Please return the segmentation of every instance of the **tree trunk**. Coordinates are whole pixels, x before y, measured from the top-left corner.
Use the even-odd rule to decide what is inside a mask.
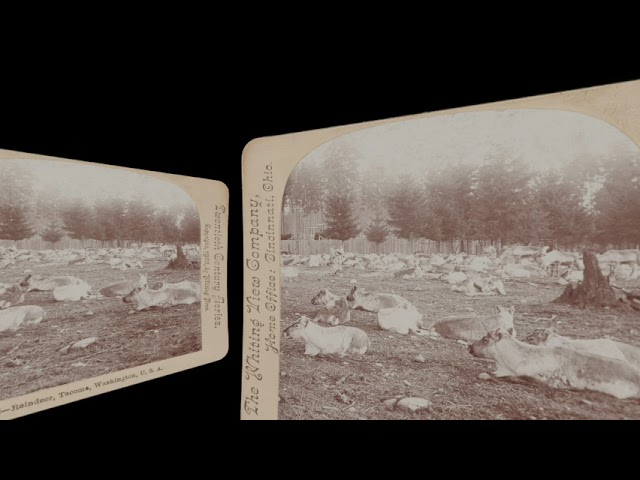
[[[616,307],[623,305],[617,299],[614,291],[605,277],[602,275],[596,255],[588,250],[583,251],[584,273],[584,281],[576,286],[572,284],[567,285],[561,296],[553,302],[562,303],[577,306],[581,308]]]
[[[176,250],[177,254],[176,258],[170,261],[166,268],[174,270],[185,269],[189,269],[200,268],[196,263],[191,261],[186,257],[180,244],[176,244]]]

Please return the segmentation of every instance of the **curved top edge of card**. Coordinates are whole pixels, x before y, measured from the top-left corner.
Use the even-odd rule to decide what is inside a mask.
[[[0,381],[0,420],[15,418],[221,360],[228,354],[227,268],[229,190],[222,181],[2,149],[0,153],[0,178],[4,179],[0,195],[0,364],[5,372]]]
[[[312,133],[326,132],[332,139],[338,130],[343,129],[345,134],[361,128],[367,128],[391,122],[398,122],[431,116],[452,114],[487,108],[496,109],[508,108],[510,104],[530,101],[538,104],[542,101],[568,95],[590,93],[618,88],[625,91],[636,91],[640,94],[640,79],[582,88],[508,99],[493,102],[455,107],[442,110],[429,111],[393,117],[382,118],[366,121],[307,130],[257,137],[249,141],[245,146],[242,153],[243,160],[249,160],[254,151],[259,151],[270,146],[273,141],[279,142],[288,138],[294,140],[297,136]]]
[[[149,170],[110,164],[89,161],[80,159],[76,159],[64,157],[59,157],[47,155],[13,150],[0,148],[0,160],[4,159],[19,158],[30,158],[35,159],[74,162],[82,162],[82,163],[101,167],[116,168],[141,173],[160,173],[169,177],[175,177],[190,178],[214,183],[224,191],[229,192],[228,186],[223,182],[219,180],[202,177],[198,177],[187,175],[176,174],[159,170]]]

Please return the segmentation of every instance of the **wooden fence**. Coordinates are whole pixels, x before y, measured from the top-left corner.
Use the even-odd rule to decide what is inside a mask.
[[[17,241],[4,240],[0,240],[0,247],[8,247],[15,246],[19,249],[30,250],[60,250],[71,249],[94,248],[109,248],[115,246],[117,242],[104,242],[96,240],[78,240],[65,237],[58,242],[54,246],[49,242],[44,241],[40,236],[35,236],[29,239]],[[127,248],[134,242],[125,241],[121,241],[119,246]]]
[[[313,239],[315,234],[323,231],[326,227],[324,216],[322,212],[314,212],[305,215],[298,211],[286,213],[282,215],[281,233],[287,235],[292,235],[293,238],[308,239]]]
[[[364,238],[360,237],[346,241],[332,240],[295,239],[281,241],[281,248],[282,252],[307,255],[329,253],[331,248],[343,247],[346,252],[352,252],[362,254],[377,253],[381,254],[392,253],[409,254],[420,252],[427,254],[441,253],[446,254],[460,252],[461,248],[460,241],[450,242],[439,242],[423,239],[411,240],[392,237],[378,246]],[[473,254],[481,254],[484,247],[492,244],[490,240],[465,240],[463,245],[464,251]],[[499,245],[493,244],[499,249]]]

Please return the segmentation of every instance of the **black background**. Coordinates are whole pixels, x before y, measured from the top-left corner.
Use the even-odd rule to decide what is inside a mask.
[[[230,350],[225,360],[24,417],[19,422],[97,421],[104,426],[153,422],[192,429],[206,429],[226,423],[238,423],[241,405],[242,331],[243,296],[242,292],[241,155],[244,145],[253,138],[307,130],[607,84],[640,78],[636,73],[590,63],[590,68],[559,70],[525,58],[519,70],[510,61],[502,62],[502,68],[470,68],[461,60],[455,69],[431,65],[410,70],[404,65],[375,64],[375,68],[352,65],[345,69],[321,59],[304,66],[289,57],[265,70],[247,56],[244,67],[222,68],[206,60],[180,65],[119,65],[116,69],[95,68],[61,79],[53,72],[30,78],[13,75],[10,84],[5,84],[0,117],[0,148],[220,180],[230,188],[229,295]]]

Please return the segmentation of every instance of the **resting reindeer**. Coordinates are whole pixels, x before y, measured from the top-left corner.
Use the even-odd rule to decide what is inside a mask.
[[[136,303],[135,311],[139,311],[154,307],[159,307],[164,308],[177,305],[188,305],[200,302],[199,285],[197,290],[193,288],[174,288],[166,286],[157,290],[150,290],[145,288],[137,287],[128,295],[122,298],[124,303]]]
[[[457,285],[452,285],[451,291],[464,293],[468,296],[486,296],[499,294],[502,295],[506,295],[503,283],[501,279],[492,276],[485,278],[480,278],[470,279],[467,281]]]
[[[601,356],[579,352],[565,347],[534,346],[517,340],[504,329],[497,329],[471,345],[468,350],[475,357],[495,360],[497,365],[496,377],[524,377],[543,383],[553,388],[564,389],[569,388],[602,392],[620,399],[631,398],[640,398],[640,371],[621,361]]]
[[[543,329],[539,328],[526,338],[527,342],[536,345],[541,345],[549,347],[559,346],[566,347],[579,352],[594,354],[623,361],[640,370],[640,348],[629,344],[609,339],[574,339],[557,334],[552,328]]]
[[[59,302],[66,301],[72,301],[74,302],[91,297],[91,286],[85,282],[72,284],[55,288],[53,291],[53,296],[55,300]]]
[[[199,298],[200,294],[200,284],[196,282],[188,281],[181,281],[183,282],[172,283],[162,282],[161,288],[168,289],[166,288],[173,289],[183,289],[192,290]]]
[[[400,270],[401,271],[394,272],[394,278],[413,279],[419,279],[424,277],[424,272],[419,264],[418,266],[408,268]]]
[[[420,335],[429,335],[429,331],[423,330],[424,327],[421,314],[415,309],[411,308],[398,307],[398,308],[379,309],[377,317],[380,328],[384,330],[401,334],[407,334],[414,333]]]
[[[383,309],[394,308],[407,308],[416,309],[409,301],[398,295],[385,293],[367,293],[364,289],[354,286],[349,294],[346,298],[348,302],[353,302],[351,306],[352,309],[359,309],[370,312],[376,313]]]
[[[516,335],[513,322],[515,308],[512,306],[508,309],[501,306],[497,306],[497,314],[489,317],[458,317],[441,319],[430,326],[430,330],[435,331],[444,338],[460,340],[467,342],[473,342],[482,339],[488,332],[493,331],[498,328],[503,328],[514,336]]]
[[[24,302],[26,288],[19,284],[9,285],[3,284],[0,288],[0,309],[6,309]]]
[[[491,245],[490,245],[483,248],[483,255],[484,255],[490,258],[495,259],[497,256],[497,251],[495,246]]]
[[[85,281],[73,276],[60,276],[46,277],[38,276],[34,277],[30,272],[20,284],[21,286],[26,287],[26,292],[37,291],[52,291],[57,288],[72,285],[82,285],[87,283]]]
[[[305,343],[305,355],[313,356],[322,355],[335,355],[342,357],[348,353],[364,355],[370,346],[370,341],[366,333],[362,330],[354,327],[346,326],[322,327],[314,323],[307,316],[302,316],[296,323],[285,329],[283,333],[285,338],[303,339]]]
[[[539,263],[544,272],[549,276],[560,276],[560,267],[565,266],[579,271],[579,255],[572,253],[566,253],[558,250],[554,250],[539,257]]]
[[[350,321],[350,312],[349,305],[346,298],[332,294],[329,290],[323,289],[311,299],[311,304],[321,306],[321,310],[317,314],[313,321],[328,323],[326,324],[333,325],[343,324]]]
[[[11,307],[6,309],[0,310],[0,332],[13,331],[24,325],[37,324],[41,322],[45,317],[45,311],[39,306],[23,306]]]
[[[138,279],[119,283],[105,287],[100,290],[100,294],[105,297],[111,297],[124,296],[130,294],[135,288],[139,287],[146,288],[148,285],[148,281],[147,274],[138,274]]]

